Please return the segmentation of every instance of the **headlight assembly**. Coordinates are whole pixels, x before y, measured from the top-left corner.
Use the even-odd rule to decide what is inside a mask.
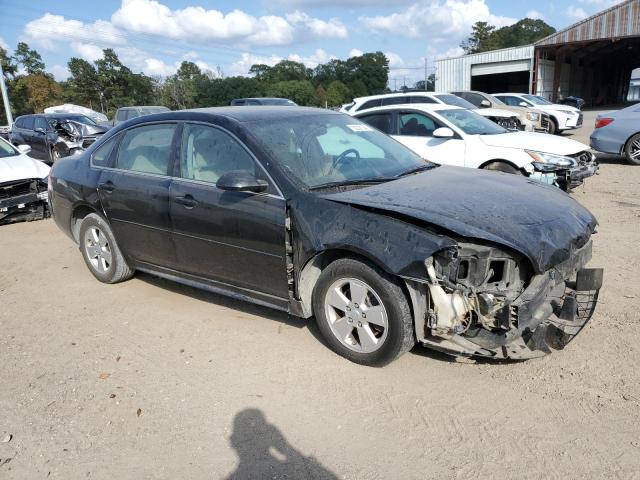
[[[531,121],[537,122],[540,118],[540,114],[535,112],[526,112],[526,118]]]
[[[569,157],[542,152],[526,150],[526,153],[533,159],[532,163],[537,170],[542,171],[550,171],[560,169],[567,169],[575,166],[576,162],[573,158]]]

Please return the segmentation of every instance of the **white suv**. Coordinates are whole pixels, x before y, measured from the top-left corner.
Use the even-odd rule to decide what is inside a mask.
[[[582,125],[583,119],[583,115],[579,109],[566,105],[552,103],[540,96],[528,94],[508,93],[498,93],[493,95],[506,104],[512,106],[527,108],[535,108],[544,112],[550,115],[551,124],[549,129],[549,133],[560,133],[565,130],[574,129],[578,128]]]
[[[425,105],[410,105],[380,107],[359,111],[354,116],[364,122],[388,134],[426,159],[434,163],[499,171],[524,175],[543,183],[555,185],[567,191],[583,183],[584,179],[596,173],[598,166],[588,146],[567,138],[553,136],[543,133],[509,131],[473,112],[462,108],[439,104]]]
[[[405,93],[394,93],[355,98],[353,103],[343,106],[339,111],[353,115],[357,112],[375,107],[405,104],[434,104],[449,105],[472,110],[505,128],[513,130],[520,130],[524,129],[522,123],[518,120],[518,115],[511,111],[498,108],[478,108],[468,101],[450,93],[438,92],[413,91]]]

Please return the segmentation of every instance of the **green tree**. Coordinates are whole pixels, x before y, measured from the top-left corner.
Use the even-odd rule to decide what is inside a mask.
[[[51,75],[39,73],[37,74],[32,74],[19,77],[15,85],[15,94],[21,96],[25,99],[24,106],[19,107],[23,110],[26,108],[29,112],[40,113],[46,108],[58,104],[62,97],[62,87],[55,81]]]
[[[308,80],[290,80],[288,81],[280,81],[270,85],[267,90],[267,94],[271,96],[291,99],[299,105],[313,105],[314,101],[314,95],[315,91],[312,83]]]
[[[70,102],[84,105],[88,107],[97,109],[100,104],[100,87],[96,68],[90,63],[83,59],[72,57],[67,64],[70,74],[71,74],[66,84],[66,90],[70,93],[69,98]]]
[[[302,63],[289,60],[283,60],[271,67],[263,64],[255,64],[250,68],[249,73],[254,75],[257,78],[271,84],[286,81],[299,81],[310,80],[313,74],[313,70],[309,69]]]
[[[494,47],[492,44],[491,37],[495,30],[495,27],[483,21],[477,21],[472,27],[472,32],[469,38],[464,41],[460,44],[466,54],[478,53],[501,47]]]
[[[333,107],[341,105],[350,101],[352,97],[352,93],[346,85],[338,80],[334,80],[327,88],[326,95],[328,104]]]
[[[15,51],[14,56],[16,63],[23,66],[28,75],[37,74],[43,74],[45,70],[45,65],[39,53],[35,50],[29,48],[28,44],[23,42],[19,42]]]
[[[15,63],[13,57],[9,56],[7,51],[0,46],[0,61],[2,65],[2,68],[6,78],[12,78],[16,75],[18,67]]]
[[[317,86],[317,87],[314,94],[314,104],[320,107],[324,107],[326,106],[328,101],[327,98],[327,93],[322,84],[321,84]]]

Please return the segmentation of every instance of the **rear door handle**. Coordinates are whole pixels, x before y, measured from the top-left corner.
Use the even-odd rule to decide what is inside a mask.
[[[99,189],[103,190],[104,192],[109,194],[113,192],[115,189],[113,182],[109,180],[110,181],[104,182],[106,183],[99,184]]]
[[[183,206],[188,209],[192,209],[198,205],[198,203],[190,194],[186,194],[188,195],[175,197],[175,202]]]

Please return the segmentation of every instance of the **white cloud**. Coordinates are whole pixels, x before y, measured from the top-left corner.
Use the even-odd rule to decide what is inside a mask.
[[[49,69],[48,69],[50,73],[52,73],[56,80],[60,81],[65,80],[70,76],[70,73],[67,67],[59,65],[54,65],[54,66]]]
[[[314,53],[308,56],[302,56],[295,54],[291,54],[288,56],[288,60],[299,62],[310,68],[315,68],[318,64],[325,63],[332,59],[337,57],[330,55],[324,50],[319,48],[320,49],[316,49]]]
[[[576,7],[572,5],[573,6],[569,6],[566,10],[566,15],[573,21],[579,21],[584,19],[588,17],[588,15],[585,11],[585,10],[579,7]]]
[[[536,10],[529,10],[526,14],[526,18],[535,19],[544,19],[544,15],[540,12]]]
[[[72,42],[70,45],[72,50],[81,58],[86,60],[92,62],[102,57],[103,53],[103,49],[93,44],[78,42]]]
[[[127,43],[126,39],[120,31],[109,22],[100,20],[87,24],[77,20],[67,20],[63,16],[47,13],[41,17],[26,24],[24,30],[25,41],[48,50],[56,50],[60,45],[69,42],[94,43],[110,45],[123,45]]]
[[[227,70],[227,73],[232,76],[239,75],[244,76],[248,75],[249,70],[253,64],[263,64],[271,66],[285,59],[302,63],[309,68],[315,68],[318,64],[327,62],[337,57],[329,54],[322,49],[317,49],[314,53],[308,56],[303,56],[296,54],[289,54],[286,58],[278,55],[262,56],[249,53],[243,53],[238,61],[233,62]]]
[[[348,55],[350,59],[350,57],[355,57],[363,55],[364,52],[363,51],[356,48],[353,49],[351,49]]]
[[[462,48],[458,46],[459,47],[454,47],[450,48],[444,52],[437,53],[435,56],[435,60],[446,58],[456,57],[461,56],[465,54],[465,52]]]
[[[6,50],[9,50],[9,46],[4,40],[1,36],[0,38],[0,48],[2,48]]]
[[[173,10],[156,0],[123,0],[120,8],[112,15],[111,20],[115,26],[133,32],[171,38],[171,39],[201,42],[214,41],[243,43],[263,45],[288,45],[301,38],[344,38],[347,34],[347,28],[337,19],[326,21],[311,17],[303,12],[295,12],[284,17],[278,16],[269,16],[255,17],[237,9],[225,14],[218,10],[194,6]]]
[[[515,23],[516,19],[492,14],[485,0],[425,0],[413,4],[404,11],[383,16],[361,17],[360,21],[369,29],[376,32],[394,34],[412,38],[422,38],[434,41],[445,41],[454,42],[459,41],[469,35],[472,25],[478,21],[485,21],[497,27],[501,27]]]

